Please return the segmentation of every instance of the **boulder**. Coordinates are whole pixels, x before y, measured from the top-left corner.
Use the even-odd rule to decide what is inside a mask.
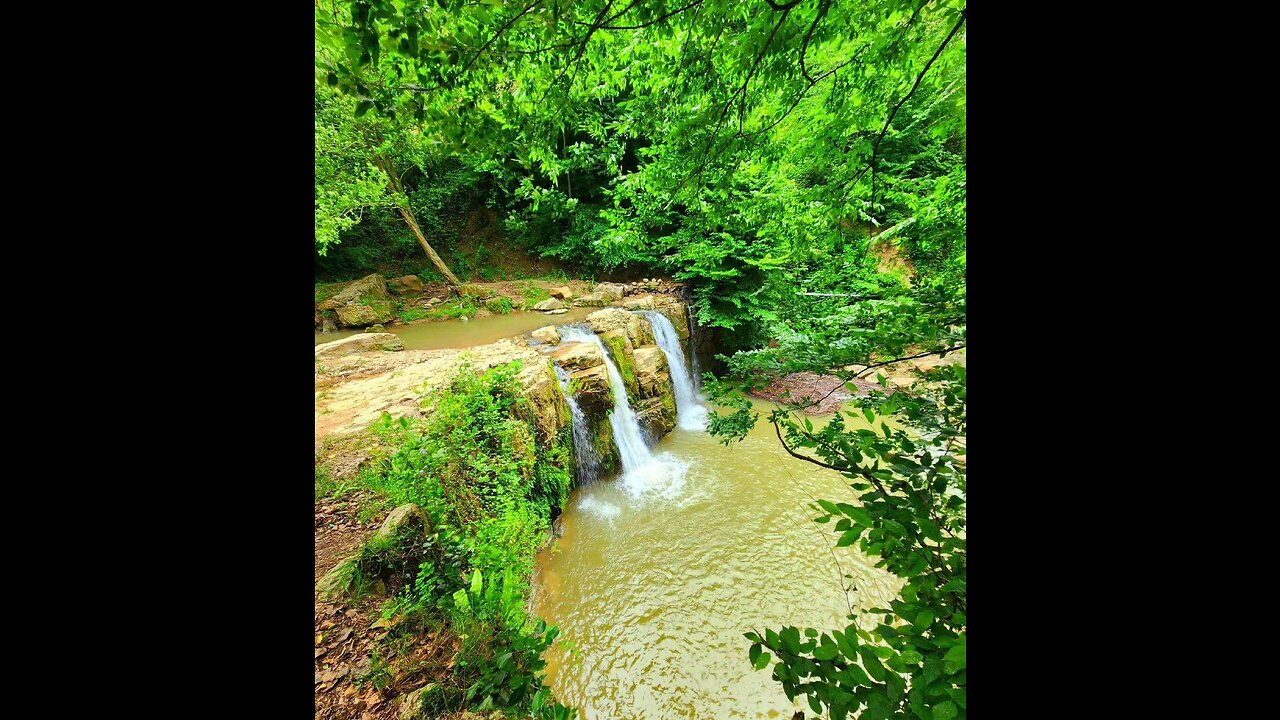
[[[318,581],[316,585],[317,592],[322,599],[336,599],[347,593],[352,583],[355,566],[355,557],[345,559]]]
[[[626,285],[617,283],[599,283],[593,288],[593,293],[598,294],[606,299],[610,301],[621,300],[626,293],[628,289]]]
[[[540,342],[555,345],[560,344],[560,337],[558,331],[555,326],[548,325],[534,330],[531,335],[534,339]]]
[[[385,328],[382,324],[378,323],[365,328],[364,333],[385,333]]]
[[[423,717],[423,703],[424,697],[436,691],[440,687],[435,683],[429,683],[428,685],[401,696],[392,701],[397,706],[398,720],[416,720]]]
[[[684,340],[689,338],[690,332],[687,313],[683,304],[678,302],[673,304],[660,305],[655,309],[670,320],[674,328],[679,339]]]
[[[390,539],[406,528],[415,533],[425,535],[429,533],[430,527],[430,521],[428,515],[421,507],[414,503],[407,503],[396,508],[389,514],[376,534],[377,538]]]
[[[653,397],[659,394],[661,385],[670,383],[667,364],[665,355],[659,347],[653,345],[637,347],[633,350],[633,356],[636,375],[641,395],[645,397]]]
[[[600,293],[591,293],[577,298],[575,304],[579,306],[596,307],[604,307],[609,305],[609,300]]]
[[[670,384],[666,383],[659,388],[664,391],[657,396],[641,400],[632,404],[638,421],[646,434],[652,439],[660,438],[675,428],[677,420],[677,413]]]
[[[315,359],[335,357],[363,352],[386,351],[400,351],[404,349],[403,343],[400,337],[390,333],[363,333],[315,346]]]
[[[566,310],[567,307],[564,302],[555,298],[549,298],[534,305],[532,309],[539,311]]]
[[[570,287],[566,286],[551,288],[549,291],[551,297],[566,301],[573,299],[574,295]]]
[[[584,412],[612,408],[613,404],[612,389],[607,376],[607,369],[601,364],[596,366],[574,372],[569,375],[569,389]]]
[[[390,292],[397,295],[419,294],[424,291],[424,286],[420,278],[415,275],[407,275],[399,277],[393,278],[387,282]]]
[[[603,358],[598,347],[592,343],[584,342],[569,342],[561,346],[551,353],[557,363],[568,371],[574,371],[593,367],[602,366]]]
[[[656,308],[653,295],[644,295],[646,296],[636,297],[622,301],[622,306],[627,309],[632,310],[653,310]]]
[[[549,315],[559,315],[568,313],[568,309],[563,308],[561,309],[557,309],[544,311],[544,314]]]
[[[603,337],[611,332],[618,333],[627,339],[630,346],[636,346],[653,344],[655,340],[651,325],[648,320],[617,307],[610,307],[592,313],[587,316],[586,321],[595,332]]]
[[[372,274],[351,283],[344,289],[319,305],[320,310],[333,310],[337,315],[339,325],[346,327],[362,327],[377,323],[388,322],[395,317],[394,306],[388,293],[385,279],[380,274]]]

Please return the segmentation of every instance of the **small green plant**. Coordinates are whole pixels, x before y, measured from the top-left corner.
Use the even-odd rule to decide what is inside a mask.
[[[429,314],[427,310],[417,307],[411,307],[400,311],[400,318],[403,323],[410,323],[428,316]]]
[[[526,283],[523,288],[524,306],[527,309],[538,303],[551,297],[549,291],[532,283]]]
[[[475,299],[471,297],[453,298],[433,310],[426,311],[426,317],[434,319],[456,319],[462,317],[473,317],[478,309]]]
[[[497,297],[486,301],[485,306],[489,311],[495,314],[504,315],[513,311],[514,307],[510,299],[506,297]]]

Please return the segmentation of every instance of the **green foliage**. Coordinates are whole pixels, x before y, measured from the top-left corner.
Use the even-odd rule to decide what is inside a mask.
[[[486,301],[485,306],[489,311],[495,314],[504,315],[513,311],[514,307],[510,299],[506,297],[496,297]]]
[[[528,283],[524,287],[522,292],[524,300],[524,308],[528,309],[540,302],[551,297],[549,291],[532,283]]]
[[[966,451],[967,429],[966,367],[952,363],[921,372],[915,385],[892,393],[874,392],[857,400],[855,412],[838,413],[822,428],[798,420],[785,408],[769,416],[788,452],[846,475],[856,502],[817,500],[817,520],[837,533],[836,546],[856,546],[905,582],[899,596],[885,608],[868,608],[841,631],[806,630],[803,642],[796,627],[748,633],[751,661],[758,670],[776,659],[773,675],[791,698],[806,694],[814,710],[836,717],[965,717],[967,677],[964,663],[967,632]],[[703,388],[734,411],[711,419],[709,430],[727,443],[742,437],[757,419],[749,403],[735,395],[735,390],[759,384],[779,374],[804,369],[826,372],[856,364],[866,366],[865,375],[883,364],[932,351],[941,356],[967,343],[965,287],[933,276],[912,290],[887,298],[793,310],[770,330],[779,343],[726,358],[733,379],[708,382]],[[857,417],[872,427],[848,426],[844,417]],[[892,417],[898,430],[877,419]]]
[[[919,4],[913,0],[759,2],[617,3],[612,0],[540,0],[524,3],[351,0],[317,12],[317,81],[341,94],[353,114],[324,143],[337,149],[364,122],[400,129],[397,164],[418,168],[449,161],[475,175],[483,203],[502,212],[507,235],[536,253],[570,262],[583,271],[660,269],[690,284],[699,323],[723,330],[727,379],[711,388],[721,396],[798,369],[846,375],[851,365],[875,365],[922,353],[944,354],[966,344],[966,4],[961,0]],[[800,636],[795,627],[759,635],[749,660],[758,668],[776,660],[774,675],[791,696],[800,692],[833,717],[964,717],[964,370],[937,369],[916,388],[863,401],[865,410],[893,415],[903,430],[852,429],[838,421],[816,433],[785,415],[772,415],[788,447],[847,474],[859,502],[822,509],[846,545],[856,543],[906,580],[902,594],[876,627]],[[349,187],[322,207],[335,227],[370,202],[366,168],[353,160],[325,174],[351,178]],[[503,495],[534,482],[520,469],[525,458],[513,432],[511,452],[486,479]],[[893,227],[873,244],[896,243],[914,267],[910,273],[881,272],[872,247],[872,229]],[[737,400],[732,412],[711,421],[711,430],[732,442],[756,422],[750,407]],[[523,521],[513,519],[509,531],[519,539]]]
[[[518,362],[478,374],[468,366],[460,369],[425,421],[395,420],[385,414],[373,430],[393,450],[363,481],[396,505],[414,501],[427,511],[432,529],[426,541],[411,547],[416,561],[389,612],[419,616],[448,624],[464,641],[453,678],[465,688],[465,702],[474,709],[505,708],[549,718],[567,710],[553,702],[541,685],[544,663],[540,656],[556,636],[556,631],[526,615],[524,605],[535,552],[544,540],[552,517],[567,501],[572,475],[572,442],[564,432],[539,444],[531,410],[517,383]]]
[[[426,312],[425,316],[434,319],[456,319],[462,317],[474,317],[478,309],[475,298],[469,297],[455,297]]]
[[[402,322],[409,323],[419,320],[428,316],[429,312],[423,308],[417,307],[406,308],[400,311],[399,316]]]

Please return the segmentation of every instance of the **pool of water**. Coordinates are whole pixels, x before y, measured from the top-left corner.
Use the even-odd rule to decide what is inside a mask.
[[[584,720],[687,718],[788,718],[808,704],[789,702],[769,669],[753,671],[742,632],[791,625],[842,630],[852,609],[881,606],[896,594],[900,582],[853,548],[834,548],[838,535],[811,519],[819,514],[807,506],[816,498],[854,502],[852,492],[840,474],[788,457],[762,414],[774,406],[757,402],[763,418],[743,442],[726,447],[704,432],[675,429],[653,451],[669,459],[665,471],[641,477],[599,482],[576,490],[562,517],[565,535],[539,555],[533,603],[538,615],[561,628],[561,643],[547,653],[549,682],[561,702],[578,708]],[[850,428],[867,426],[865,421],[846,418]]]

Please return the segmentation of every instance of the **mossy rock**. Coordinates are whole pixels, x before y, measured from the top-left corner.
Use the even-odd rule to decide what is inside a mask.
[[[493,289],[472,283],[464,283],[457,288],[459,293],[462,297],[486,300],[494,297],[498,294]]]
[[[634,360],[631,354],[632,347],[628,339],[614,330],[601,336],[621,377],[629,398],[633,403],[640,398],[639,386],[635,369]]]

